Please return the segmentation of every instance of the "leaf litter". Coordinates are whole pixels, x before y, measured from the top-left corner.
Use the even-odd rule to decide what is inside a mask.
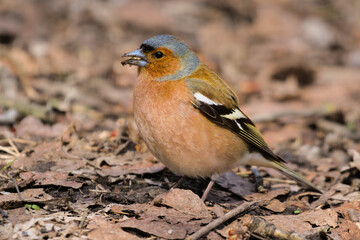
[[[204,0],[193,2],[132,1],[128,2],[94,1],[87,3],[49,2],[39,5],[34,1],[16,1],[3,1],[0,11],[0,239],[184,239],[230,213],[239,206],[251,202],[255,204],[217,226],[206,230],[203,239],[360,239],[360,107],[360,81],[358,32],[360,28],[354,1],[347,0],[345,4],[330,0],[326,4],[268,1],[224,1],[220,3]],[[241,166],[219,177],[205,204],[199,199],[209,179],[186,179],[179,189],[169,189],[181,177],[170,172],[150,154],[140,137],[132,116],[131,92],[137,72],[133,69],[122,68],[117,61],[124,52],[135,48],[146,38],[160,32],[169,32],[184,38],[199,54],[202,60],[217,70],[230,84],[238,95],[243,110],[254,119],[271,148],[288,160],[289,166],[325,191],[322,195],[306,191],[274,170],[258,168],[264,182],[265,191],[257,192],[255,180],[248,166]]]

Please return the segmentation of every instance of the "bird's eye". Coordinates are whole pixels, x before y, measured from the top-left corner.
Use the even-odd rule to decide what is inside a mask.
[[[154,55],[155,57],[155,58],[159,59],[163,57],[164,56],[163,52],[159,51],[157,51],[157,53],[156,51]]]

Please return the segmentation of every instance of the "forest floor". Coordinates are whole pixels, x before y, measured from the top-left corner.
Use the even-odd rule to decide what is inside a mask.
[[[360,16],[360,6],[357,0],[300,1],[213,1],[209,0],[187,1],[40,1],[0,0],[0,239],[184,239],[197,232],[203,227],[208,227],[203,239],[360,239]],[[259,168],[266,189],[257,189],[250,166],[241,166],[218,178],[205,203],[199,199],[210,179],[186,179],[178,189],[169,188],[182,177],[168,170],[150,154],[140,137],[132,116],[132,91],[136,77],[136,68],[122,67],[119,60],[122,54],[136,49],[144,39],[163,33],[173,34],[182,38],[191,45],[203,61],[216,70],[235,89],[243,111],[252,118],[273,150],[287,160],[288,166],[304,176],[322,190],[322,194],[307,191],[275,170]],[[223,220],[219,226],[209,227],[217,218]],[[225,218],[235,210],[240,210],[230,218]]]

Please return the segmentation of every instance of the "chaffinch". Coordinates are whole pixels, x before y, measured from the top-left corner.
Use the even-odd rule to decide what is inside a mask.
[[[322,192],[310,182],[287,167],[284,160],[270,149],[254,124],[239,107],[237,97],[225,82],[213,71],[204,64],[200,62],[198,58],[185,42],[171,35],[159,35],[146,40],[141,45],[139,49],[122,55],[128,60],[121,61],[123,65],[128,64],[138,66],[138,77],[134,91],[134,117],[140,133],[152,154],[163,163],[172,171],[191,177],[213,177],[202,197],[204,201],[216,178],[219,174],[230,170],[239,165],[250,165],[270,167],[277,169],[290,178],[295,180],[307,188],[318,192]]]

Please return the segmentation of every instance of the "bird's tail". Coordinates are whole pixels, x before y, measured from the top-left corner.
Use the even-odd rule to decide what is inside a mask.
[[[289,178],[294,180],[308,189],[312,190],[316,192],[322,193],[323,192],[319,189],[313,184],[300,175],[295,172],[289,168],[281,162],[277,161],[271,161],[273,167],[279,170],[286,176]]]

